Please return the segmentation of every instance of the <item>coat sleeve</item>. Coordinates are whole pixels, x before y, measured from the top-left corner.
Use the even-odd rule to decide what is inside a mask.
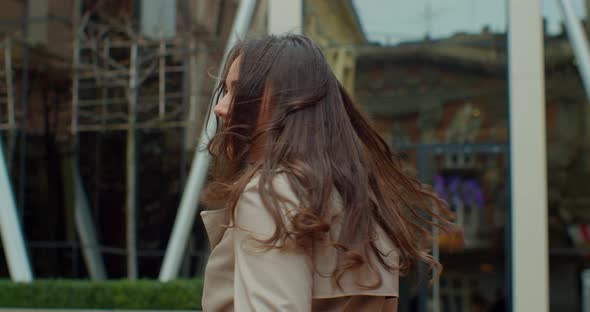
[[[296,311],[300,312],[311,311],[312,289],[312,266],[310,258],[305,252],[294,248],[266,249],[259,248],[261,244],[251,239],[267,239],[274,233],[276,226],[271,214],[263,204],[255,186],[245,190],[238,203],[236,209],[234,235],[235,269],[234,274],[234,307],[236,312],[251,311]]]

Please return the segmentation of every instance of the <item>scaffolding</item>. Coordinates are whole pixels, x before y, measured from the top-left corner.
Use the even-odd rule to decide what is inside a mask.
[[[130,279],[138,278],[137,249],[137,163],[138,155],[136,134],[137,130],[183,128],[188,135],[184,145],[190,145],[194,138],[203,71],[197,69],[204,66],[207,60],[207,50],[202,42],[197,43],[193,34],[189,31],[169,39],[150,39],[135,31],[131,22],[109,20],[101,21],[87,13],[78,20],[74,38],[72,64],[72,99],[71,132],[75,136],[82,132],[126,131],[127,135],[126,162],[126,236],[127,274]],[[91,222],[88,203],[77,199],[76,211],[87,216],[85,226],[78,228],[79,232],[93,232],[86,235],[92,239],[81,243],[85,246],[98,244]],[[99,251],[84,256],[88,265],[93,262],[100,267],[102,263]],[[76,179],[80,185],[75,187],[77,198],[85,198],[80,179]]]
[[[199,104],[204,97],[209,97],[211,80],[207,80],[206,64],[219,62],[223,56],[222,38],[226,37],[225,23],[231,22],[237,3],[218,4],[214,1],[198,7],[212,14],[196,17],[187,11],[188,2],[178,2],[175,10],[184,10],[185,24],[175,23],[176,33],[171,39],[155,39],[137,29],[137,20],[125,16],[125,9],[121,9],[119,14],[99,6],[88,6],[82,9],[82,2],[76,1],[73,8],[71,31],[73,35],[71,51],[58,62],[68,61],[71,72],[63,76],[71,79],[71,105],[66,113],[58,110],[56,119],[67,115],[64,130],[72,136],[61,136],[71,146],[66,146],[64,177],[66,205],[73,204],[73,221],[68,208],[66,219],[74,222],[79,243],[70,244],[81,251],[90,279],[99,280],[108,278],[102,252],[114,254],[111,247],[101,245],[92,210],[84,185],[84,180],[80,170],[79,148],[82,133],[125,133],[127,137],[125,159],[116,160],[126,169],[125,197],[126,231],[126,250],[117,249],[118,254],[127,256],[127,277],[135,280],[138,276],[138,258],[143,252],[137,248],[138,164],[139,155],[137,133],[144,130],[151,131],[170,129],[184,133],[183,151],[196,153],[200,159],[207,156],[197,145],[197,137],[209,108]],[[31,124],[24,109],[15,106],[12,69],[11,41],[0,41],[0,130],[13,130],[15,134],[21,126]],[[14,213],[16,222],[2,213],[0,222],[19,226],[10,179],[0,179],[1,204],[0,213],[7,207]],[[174,237],[172,244],[177,248],[168,248],[166,255],[177,254],[182,258],[194,218],[182,220],[183,226],[175,225],[187,234]],[[22,265],[20,280],[32,280],[22,233],[5,233],[1,227],[3,239],[21,238],[24,260],[17,257],[8,261]],[[178,210],[196,212],[195,194],[200,188],[191,191],[188,186],[195,185],[189,181],[182,195],[184,205]],[[253,0],[243,10],[239,33],[246,33],[258,2]],[[198,161],[191,170],[191,178],[198,172],[202,186],[207,169],[206,165]],[[173,275],[178,274],[178,264],[171,262]],[[238,37],[238,33],[231,31],[232,44]],[[28,75],[22,79],[24,85],[29,84]],[[184,182],[184,174],[182,170],[179,181]],[[4,172],[1,177],[8,177],[8,169]],[[159,2],[168,6],[168,0]],[[53,242],[45,245],[54,248]],[[23,103],[30,101],[23,96]],[[184,153],[180,161],[184,164]],[[66,68],[59,62],[60,69]],[[29,73],[26,67],[22,73]]]
[[[0,42],[0,50],[2,53],[2,59],[0,62],[0,130],[13,130],[16,128],[15,115],[13,73],[12,42],[9,37]]]
[[[117,31],[117,26],[101,25],[90,22],[88,18],[84,18],[78,30],[74,45],[73,69],[74,67],[73,84],[72,117],[71,126],[72,132],[119,130],[154,128],[182,127],[186,126],[183,86],[184,60],[195,41],[178,38],[171,40],[150,40],[128,31]]]

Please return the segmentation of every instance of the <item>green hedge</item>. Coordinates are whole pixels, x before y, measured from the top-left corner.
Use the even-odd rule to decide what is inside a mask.
[[[19,308],[68,308],[91,309],[161,309],[174,310],[178,309],[193,310],[201,308],[202,280],[183,280],[164,283],[153,280],[128,281],[124,280],[98,282],[79,280],[40,280],[30,283],[19,283],[3,280],[0,283],[0,307]]]

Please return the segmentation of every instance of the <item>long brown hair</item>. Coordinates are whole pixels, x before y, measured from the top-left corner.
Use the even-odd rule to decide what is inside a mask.
[[[370,251],[389,269],[406,273],[416,261],[427,263],[439,273],[442,267],[428,252],[432,242],[430,230],[433,225],[445,230],[453,229],[450,212],[442,200],[418,181],[404,173],[400,159],[388,146],[363,115],[332,72],[320,48],[306,37],[297,35],[282,35],[247,40],[237,44],[228,57],[222,79],[226,78],[230,64],[239,59],[239,76],[232,90],[233,95],[228,115],[209,144],[209,150],[213,158],[212,174],[206,201],[227,200],[233,217],[238,200],[246,185],[256,175],[260,177],[258,186],[264,205],[272,213],[277,225],[276,232],[266,243],[272,245],[288,237],[304,248],[310,248],[312,241],[324,239],[332,224],[326,218],[331,207],[334,189],[340,196],[343,204],[341,223],[344,230],[338,239],[329,243],[338,250],[342,263],[334,274],[338,281],[344,271],[363,265]],[[280,172],[286,174],[293,190],[301,201],[297,214],[291,218],[289,227],[282,220],[280,196],[273,188],[272,180]],[[399,249],[400,265],[393,268],[386,263],[383,252],[376,247],[376,227],[380,227]],[[225,91],[225,80],[216,89],[214,104]],[[250,156],[254,142],[261,150],[260,157],[253,160]],[[260,120],[261,107],[266,110],[264,119]]]

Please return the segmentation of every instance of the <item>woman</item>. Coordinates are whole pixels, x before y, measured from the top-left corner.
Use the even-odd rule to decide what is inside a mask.
[[[450,229],[449,213],[440,199],[402,171],[401,166],[385,143],[362,115],[334,75],[319,48],[305,36],[287,35],[266,37],[239,43],[230,54],[222,81],[217,90],[215,113],[223,123],[208,146],[214,160],[211,182],[206,193],[206,202],[226,204],[227,209],[204,211],[202,215],[212,248],[205,275],[205,285],[202,304],[205,311],[396,311],[399,275],[406,273],[417,260],[429,264],[438,275],[442,266],[428,254],[430,225],[434,222],[442,229]]]

